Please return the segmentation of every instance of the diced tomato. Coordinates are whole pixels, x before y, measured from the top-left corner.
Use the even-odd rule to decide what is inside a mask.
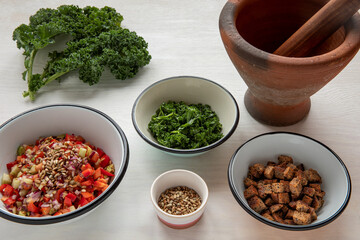
[[[93,175],[95,171],[96,170],[90,169],[84,169],[86,170],[82,171],[82,174],[84,178],[88,178],[88,177]]]
[[[101,148],[97,148],[96,150],[100,157],[100,158],[105,154],[103,150]]]
[[[59,211],[54,214],[53,215],[53,216],[57,216],[63,214]]]
[[[115,175],[111,173],[102,168],[100,168],[101,173],[107,176],[112,177]]]
[[[72,206],[72,202],[71,199],[66,196],[64,199],[64,205],[68,207]]]
[[[70,198],[71,202],[74,202],[76,199],[77,198],[75,194],[71,193],[69,193],[65,196],[68,198]]]
[[[73,135],[66,134],[65,139],[65,141],[75,141],[76,139],[76,137],[72,134]]]
[[[42,215],[48,215],[50,211],[50,207],[41,207],[41,209],[40,210]]]
[[[11,171],[11,168],[17,164],[17,161],[12,161],[14,162],[7,163],[6,165],[9,172]],[[20,157],[22,156],[17,156]]]
[[[81,195],[85,198],[87,199],[93,197],[93,194],[88,192],[81,192]]]
[[[96,151],[90,154],[92,155],[90,161],[94,164],[97,162],[100,157],[98,153],[98,151],[97,153]]]
[[[74,177],[74,181],[81,183],[83,180],[83,178],[79,175],[78,175]]]
[[[47,202],[51,199],[49,198],[44,196],[43,199],[44,202]]]
[[[89,180],[81,182],[81,185],[84,186],[90,186],[94,183],[93,182],[90,178]]]
[[[82,206],[87,205],[85,204],[90,203],[85,199],[87,198],[82,197],[79,202],[79,205]]]
[[[60,199],[61,195],[65,190],[65,188],[60,188],[56,193],[54,197],[55,197],[55,198],[60,204]]]
[[[16,200],[11,197],[9,197],[4,201],[3,201],[5,205],[10,206],[16,202]]]
[[[82,136],[78,135],[80,136],[76,136],[75,138],[77,142],[84,143],[85,141],[85,140]]]
[[[35,158],[35,159],[39,158],[44,157],[44,152],[40,152]]]
[[[109,164],[110,159],[108,155],[105,154],[101,157],[100,166],[104,168],[105,167]]]
[[[14,188],[10,185],[6,184],[5,188],[2,190],[2,194],[5,196],[9,196],[7,197],[11,196],[14,190]]]
[[[103,191],[109,186],[107,184],[100,181],[95,181],[94,184],[95,189]]]
[[[9,185],[10,184],[3,184],[1,185],[0,186],[0,192],[3,193],[3,189],[7,188],[5,187]]]
[[[29,209],[27,210],[34,213],[38,213],[39,212],[39,208],[32,202],[30,202],[27,207]]]
[[[87,169],[92,169],[92,166],[88,163],[89,164],[83,165],[81,167],[81,171],[83,171]]]
[[[100,176],[101,178],[101,170],[100,169],[102,168],[97,168],[95,171],[94,176],[93,174],[93,179],[95,179],[95,180],[99,178]]]

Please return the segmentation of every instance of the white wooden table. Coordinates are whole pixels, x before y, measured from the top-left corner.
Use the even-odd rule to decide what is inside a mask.
[[[293,126],[281,128],[262,125],[249,116],[242,101],[247,87],[228,58],[219,35],[218,17],[226,0],[132,0],[84,1],[68,0],[57,1],[33,0],[0,0],[0,124],[23,111],[48,104],[69,103],[86,105],[99,109],[113,118],[121,127],[128,138],[130,149],[130,160],[128,169],[122,182],[113,194],[99,208],[77,221],[45,226],[32,226],[17,224],[0,218],[0,239],[22,240],[61,239],[296,239],[359,239],[360,231],[360,127],[360,54],[332,81],[312,97],[312,109],[305,120]],[[335,151],[343,160],[349,169],[353,185],[350,203],[342,215],[332,223],[320,229],[304,232],[292,232],[276,229],[259,222],[244,211],[233,198],[228,185],[227,176],[228,163],[234,151],[247,140],[259,134],[271,131],[290,131],[307,135],[321,141]],[[24,71],[22,54],[12,39],[12,31],[22,23],[28,23],[28,17],[42,7],[54,8],[62,4],[75,4],[83,7],[89,5],[100,7],[106,5],[116,8],[124,17],[123,25],[144,37],[149,44],[149,50],[153,58],[150,64],[141,70],[134,79],[123,81],[116,81],[109,72],[105,73],[100,83],[91,87],[78,80],[76,74],[70,74],[62,83],[54,82],[42,89],[35,102],[23,98],[22,93],[27,87],[20,74]],[[180,75],[191,75],[204,77],[217,82],[229,90],[238,101],[241,114],[239,124],[235,132],[229,140],[219,147],[203,155],[189,159],[174,157],[158,151],[144,142],[134,130],[131,119],[131,109],[133,103],[142,90],[152,83],[161,79]],[[154,179],[163,172],[174,168],[182,168],[196,172],[207,182],[210,193],[208,205],[203,217],[195,226],[184,230],[174,230],[163,225],[156,217],[149,195],[150,187]],[[40,70],[44,63],[44,56],[36,61],[36,68]]]

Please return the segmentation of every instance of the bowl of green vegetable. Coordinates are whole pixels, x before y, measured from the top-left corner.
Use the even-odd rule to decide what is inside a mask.
[[[238,125],[239,117],[239,109],[236,101],[230,92],[216,82],[204,78],[189,76],[178,76],[164,79],[154,83],[141,92],[134,104],[132,111],[132,118],[133,124],[140,137],[152,146],[165,152],[179,156],[192,156],[209,151],[225,142],[233,133]]]

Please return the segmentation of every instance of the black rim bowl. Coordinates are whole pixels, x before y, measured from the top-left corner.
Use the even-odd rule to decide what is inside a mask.
[[[324,226],[335,220],[336,218],[340,216],[347,206],[349,202],[351,194],[351,181],[349,173],[344,163],[338,155],[332,150],[324,144],[310,137],[301,134],[289,132],[283,132],[279,131],[277,132],[273,132],[261,134],[250,139],[240,146],[235,152],[231,158],[228,168],[228,181],[230,189],[233,195],[236,200],[244,210],[256,219],[270,226],[281,229],[285,230],[300,231],[316,229]],[[235,184],[232,179],[232,172],[231,170],[235,160],[235,157],[241,148],[251,141],[257,138],[267,135],[275,135],[278,134],[286,134],[299,136],[310,140],[319,144],[328,150],[339,162],[343,168],[345,174],[347,179],[347,187],[348,191],[344,201],[341,206],[333,215],[326,219],[320,222],[307,225],[288,225],[269,220],[254,211],[248,206],[247,202],[242,201],[241,197],[236,190]]]
[[[176,77],[171,77],[163,79],[152,84],[143,90],[137,98],[134,103],[132,110],[132,119],[133,125],[135,129],[142,139],[143,139],[152,146],[163,151],[174,154],[184,155],[188,155],[202,153],[210,150],[220,145],[226,141],[234,132],[238,124],[239,120],[239,110],[238,105],[235,99],[229,91],[219,84],[211,80],[199,77],[191,76],[174,76]],[[169,148],[159,144],[155,141],[153,141],[145,136],[142,132],[137,125],[135,117],[135,110],[138,103],[142,96],[150,89],[156,85],[162,82],[169,80],[177,79],[178,78],[191,78],[200,79],[208,82],[217,86],[227,93],[232,100],[234,104],[236,113],[236,117],[234,123],[229,132],[217,141],[207,146],[199,148],[193,149],[181,149]]]
[[[118,124],[114,120],[104,113],[96,109],[86,106],[71,104],[55,104],[51,105],[48,105],[32,109],[24,112],[10,119],[1,125],[0,128],[1,129],[8,124],[20,117],[27,114],[41,109],[59,107],[70,107],[86,109],[96,113],[104,117],[113,125],[120,135],[122,142],[124,151],[123,154],[123,161],[120,167],[118,174],[116,175],[106,191],[100,196],[96,198],[91,202],[80,208],[75,211],[63,214],[57,216],[45,217],[25,217],[17,215],[12,214],[6,210],[0,209],[0,217],[15,222],[24,224],[37,225],[50,224],[57,223],[69,220],[80,216],[90,211],[98,206],[112,194],[120,183],[124,176],[127,169],[128,164],[129,160],[129,148],[126,136]]]

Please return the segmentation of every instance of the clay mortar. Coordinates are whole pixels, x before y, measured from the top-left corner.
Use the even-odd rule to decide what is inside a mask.
[[[349,21],[307,56],[303,57],[283,57],[272,53],[326,3],[326,0],[229,0],[225,5],[220,15],[219,24],[221,37],[228,55],[242,78],[248,86],[244,99],[245,105],[249,113],[257,120],[266,124],[277,126],[285,126],[299,122],[307,115],[310,109],[310,97],[323,87],[339,73],[351,60],[356,54],[360,47],[360,14],[356,13]]]

